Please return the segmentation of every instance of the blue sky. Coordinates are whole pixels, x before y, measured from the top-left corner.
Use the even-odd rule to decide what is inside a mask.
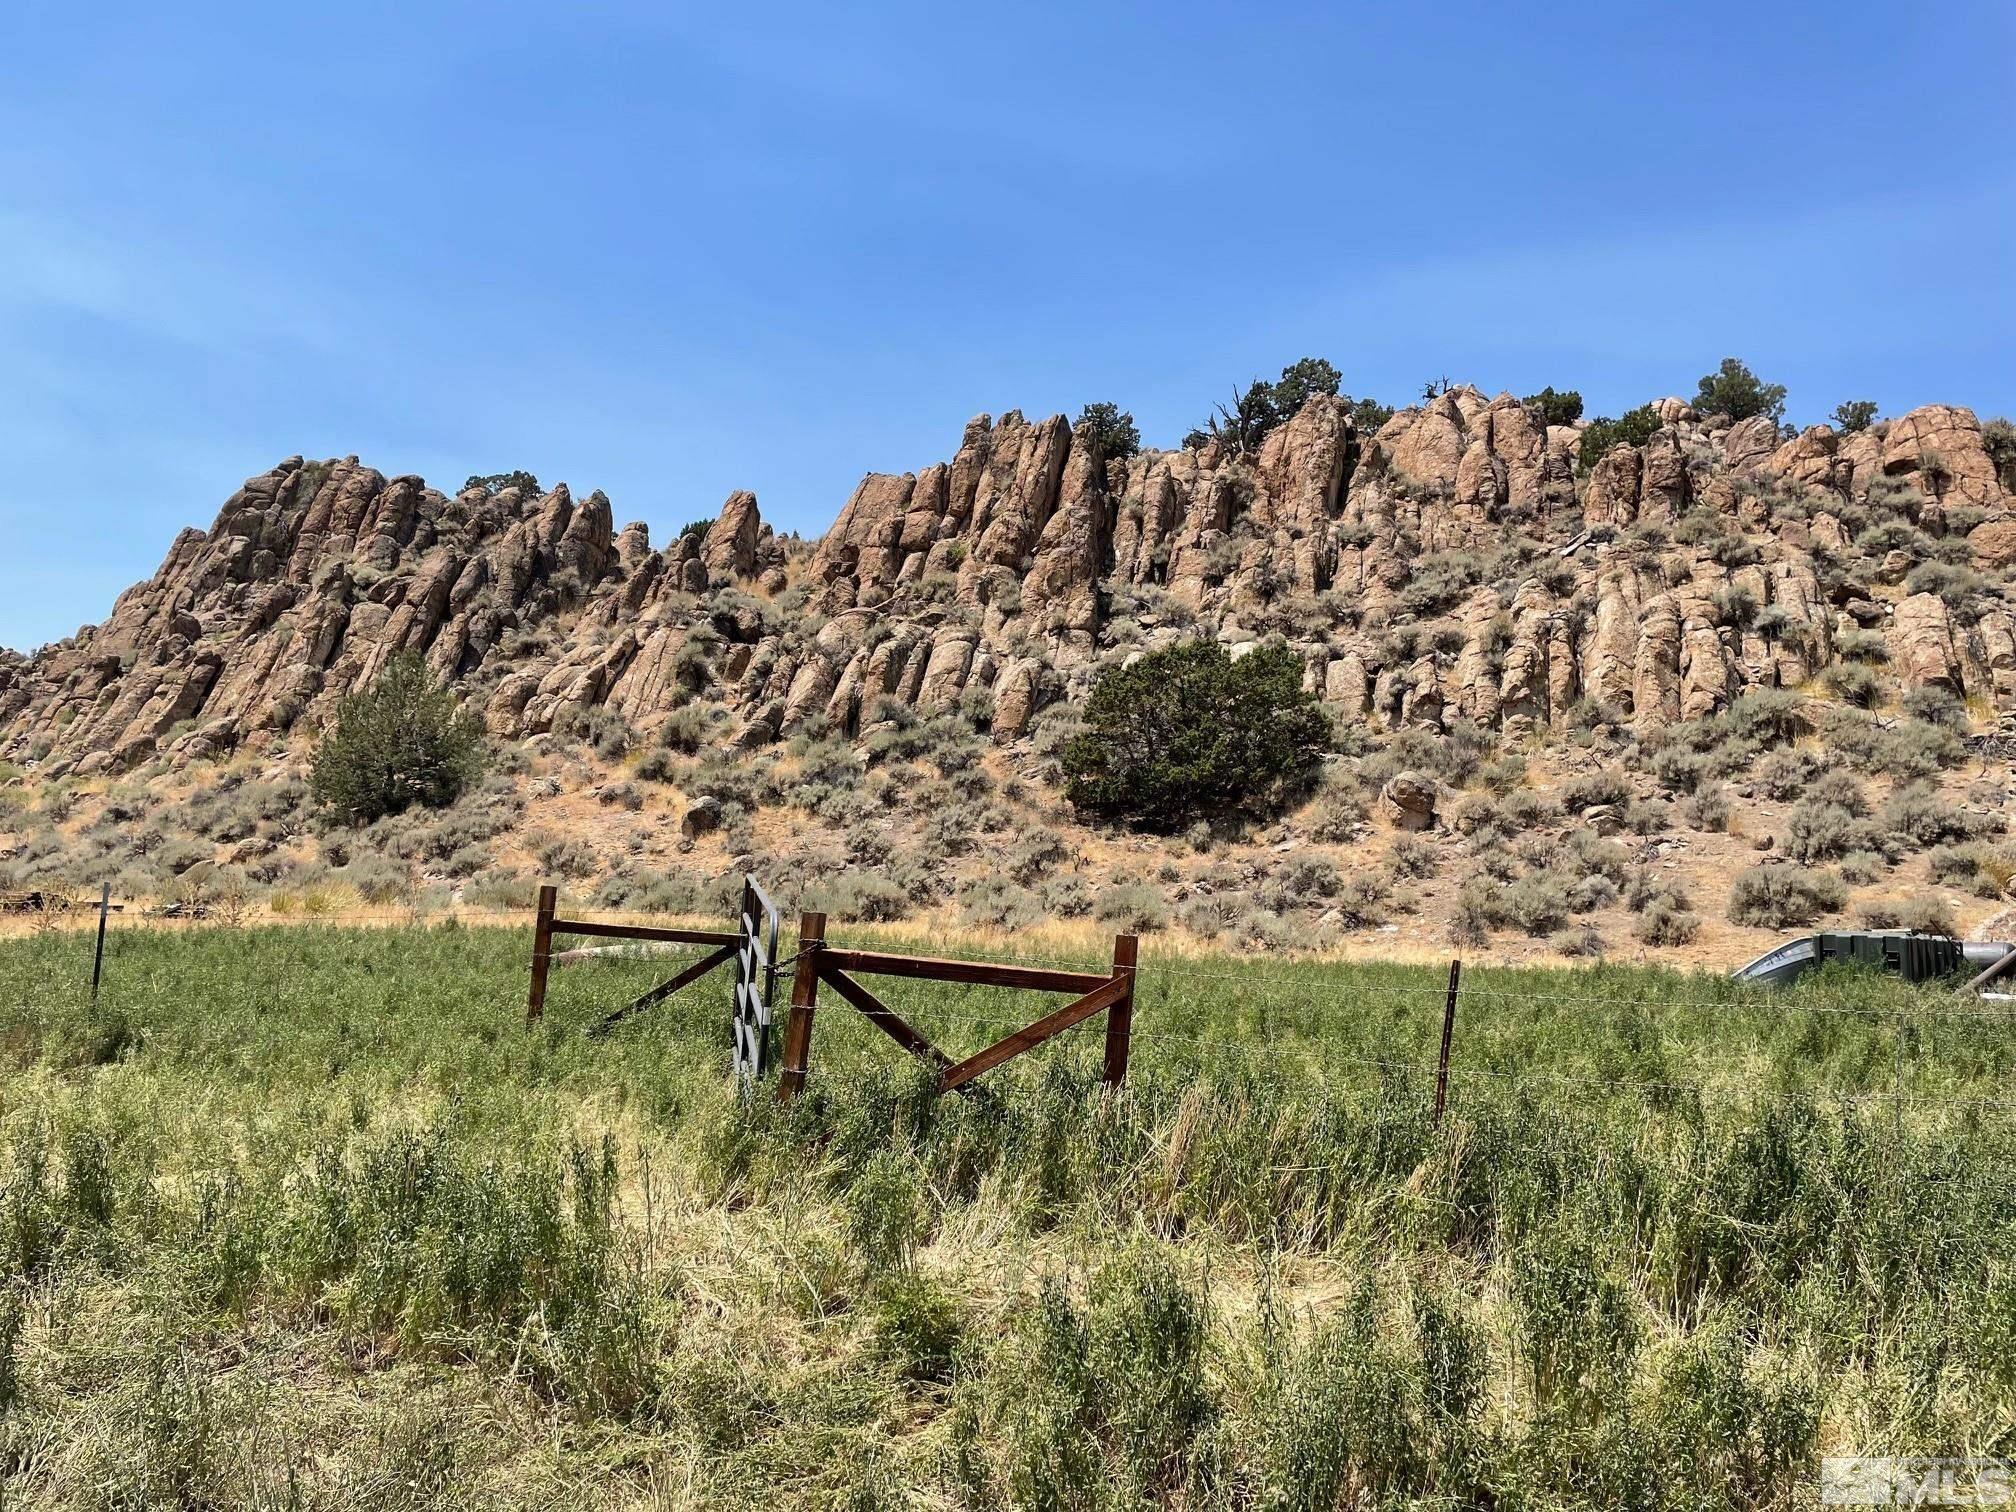
[[[0,643],[24,648],[70,632],[156,566],[176,528],[207,524],[237,482],[289,454],[349,455],[452,488],[470,473],[524,467],[651,523],[656,540],[747,486],[779,527],[819,532],[864,470],[910,470],[947,455],[972,413],[1067,411],[1109,397],[1134,411],[1150,444],[1171,444],[1232,386],[1308,353],[1334,360],[1352,392],[1402,403],[1432,376],[1499,388],[1577,387],[1603,413],[1679,390],[1730,353],[1790,387],[1793,419],[1815,421],[1845,397],[2016,412],[2015,6],[1717,6],[889,5],[105,4],[12,0],[0,10]]]

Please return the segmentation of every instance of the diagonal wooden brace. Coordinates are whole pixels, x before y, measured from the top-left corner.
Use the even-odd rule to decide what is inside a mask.
[[[590,1032],[594,1035],[606,1034],[618,1023],[630,1015],[655,1005],[734,957],[738,948],[736,944],[720,946],[667,981],[651,989],[623,1007],[609,1014]]]
[[[819,977],[870,1022],[907,1051],[935,1067],[942,1074],[952,1068],[954,1062],[924,1036],[883,1003],[869,990],[837,967],[828,958],[819,962]]]
[[[1001,1039],[994,1044],[946,1070],[940,1078],[940,1091],[955,1090],[987,1071],[1120,1001],[1132,992],[1132,972],[1125,976],[1108,980],[1084,995]]]

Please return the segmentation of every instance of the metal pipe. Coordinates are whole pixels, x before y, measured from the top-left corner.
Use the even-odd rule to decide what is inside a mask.
[[[1976,993],[1982,988],[2006,974],[2012,967],[2016,967],[2016,946],[2009,946],[1997,960],[1962,987],[1956,990],[1956,995],[1964,996],[1970,993]]]

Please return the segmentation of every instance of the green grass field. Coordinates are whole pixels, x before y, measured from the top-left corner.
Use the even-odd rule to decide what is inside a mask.
[[[1145,956],[1131,1082],[1119,1097],[1097,1086],[1098,1020],[988,1077],[984,1096],[943,1098],[847,1008],[822,1006],[806,1098],[741,1105],[728,1078],[722,977],[595,1041],[583,1028],[671,968],[662,958],[556,970],[544,1024],[522,1027],[528,931],[448,926],[403,929],[261,928],[115,934],[101,1007],[88,1010],[89,939],[65,933],[0,941],[0,1347],[0,1490],[7,1505],[1237,1508],[1810,1505],[1820,1453],[2016,1453],[2016,1020],[1879,980],[1832,975],[1771,999],[1711,978],[1629,968],[1467,973],[1446,1126],[1428,1121],[1443,979],[1440,969]],[[978,1047],[1052,1001],[998,990],[887,982],[887,999],[954,1052]]]

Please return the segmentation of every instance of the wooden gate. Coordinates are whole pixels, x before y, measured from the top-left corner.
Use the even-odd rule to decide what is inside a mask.
[[[698,945],[712,947],[704,956],[601,1020],[590,1033],[606,1033],[625,1018],[657,1004],[719,966],[737,958],[745,941],[743,931],[723,932],[637,924],[569,920],[556,917],[557,889],[549,884],[539,890],[526,1020],[528,1025],[542,1018],[550,968],[555,957],[551,946],[555,936],[568,935],[650,943]],[[753,877],[744,877],[744,912],[752,890],[757,890]],[[774,975],[774,940],[766,958]],[[741,1012],[739,994],[734,1011]]]
[[[1125,1078],[1129,1053],[1138,940],[1133,934],[1115,936],[1112,969],[1105,974],[985,962],[946,960],[828,947],[824,941],[825,915],[811,912],[801,918],[792,999],[784,1039],[778,1098],[789,1103],[801,1092],[808,1072],[818,988],[822,983],[901,1047],[937,1070],[940,1092],[966,1089],[977,1077],[1102,1011],[1107,1014],[1103,1081],[1118,1086]],[[1071,1001],[957,1062],[894,1012],[856,978],[863,975],[881,975],[1074,995]]]

